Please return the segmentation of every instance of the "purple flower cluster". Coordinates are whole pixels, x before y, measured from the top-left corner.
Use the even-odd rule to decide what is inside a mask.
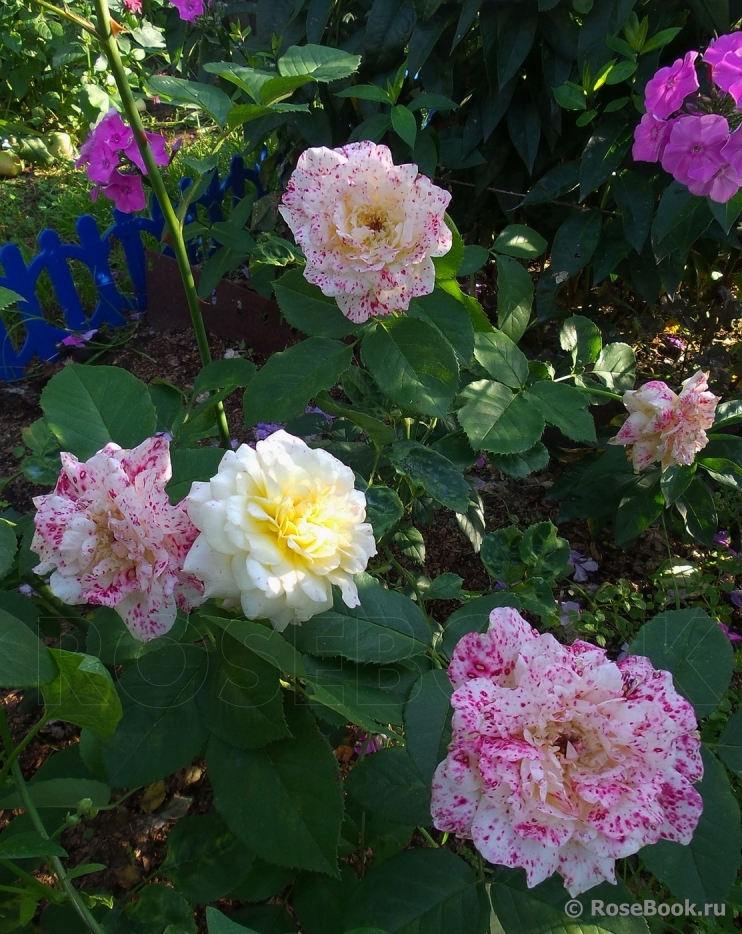
[[[697,51],[690,51],[671,65],[660,69],[647,84],[645,90],[645,114],[635,132],[633,156],[636,161],[660,162],[665,170],[697,196],[708,196],[714,201],[724,203],[734,196],[742,185],[742,32],[735,32],[713,40],[701,58],[707,67],[710,89],[708,94],[702,94],[696,69]]]
[[[123,120],[116,110],[112,109],[95,127],[81,148],[77,166],[87,165],[86,171],[89,179],[96,184],[90,196],[96,200],[100,191],[115,203],[116,208],[126,214],[142,210],[147,206],[141,175],[147,175],[146,169],[131,129]],[[160,134],[147,132],[146,137],[157,165],[163,166],[168,164],[170,160],[165,138]]]

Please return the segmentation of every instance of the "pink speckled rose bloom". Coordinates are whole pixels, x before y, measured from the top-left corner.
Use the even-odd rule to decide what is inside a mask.
[[[572,898],[605,880],[615,883],[615,861],[661,839],[689,844],[703,809],[701,797],[693,786],[702,776],[700,742],[693,708],[674,690],[670,673],[655,670],[647,657],[631,656],[618,663],[607,660],[606,651],[579,641],[566,648],[550,634],[538,635],[514,609],[500,607],[492,612],[488,632],[463,636],[453,654],[448,674],[454,686],[453,742],[434,776],[431,808],[436,828],[471,838],[479,852],[491,863],[525,869],[529,888],[559,871]]]
[[[699,370],[682,384],[682,392],[678,395],[662,381],[650,381],[637,390],[630,390],[624,393],[623,402],[629,412],[629,416],[616,436],[609,443],[631,446],[630,455],[636,472],[659,460],[663,471],[675,464],[692,465],[696,454],[709,442],[705,430],[713,425],[718,397],[708,391],[708,375]]]
[[[153,436],[129,451],[111,442],[83,464],[70,453],[61,453],[62,467],[54,492],[36,498],[35,534],[30,548],[42,559],[35,572],[42,575],[51,572],[49,584],[54,594],[68,605],[89,603],[115,608],[133,636],[144,643],[168,631],[174,624],[178,605],[186,611],[201,600],[202,586],[194,577],[182,571],[183,561],[199,533],[188,517],[184,503],[172,506],[164,489],[171,476],[169,445],[164,438]]]
[[[430,293],[434,287],[435,272],[431,257],[443,256],[452,246],[452,235],[444,220],[451,195],[420,174],[414,164],[394,165],[388,147],[365,140],[332,150],[323,147],[307,149],[299,158],[297,167],[290,179],[279,210],[306,256],[305,278],[320,287],[324,294],[335,298],[343,314],[353,322],[362,323],[371,317],[407,309],[412,298]]]

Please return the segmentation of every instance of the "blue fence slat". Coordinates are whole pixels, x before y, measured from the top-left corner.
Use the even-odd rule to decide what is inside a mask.
[[[38,236],[39,251],[27,265],[18,247],[10,243],[0,249],[0,285],[17,292],[24,299],[17,304],[19,324],[15,333],[9,333],[4,322],[0,318],[0,380],[9,381],[22,378],[26,364],[35,356],[43,360],[54,360],[58,355],[58,343],[71,331],[83,331],[106,324],[113,327],[126,324],[126,313],[133,310],[144,311],[147,305],[146,280],[146,260],[143,234],[150,234],[159,242],[163,235],[164,219],[156,199],[152,199],[150,216],[136,216],[113,210],[113,224],[102,235],[94,218],[85,214],[76,220],[76,229],[80,244],[64,244],[54,230],[44,229]],[[255,185],[258,198],[265,194],[260,181],[259,165],[247,169],[241,156],[233,156],[227,176],[221,181],[215,171],[206,191],[188,208],[186,223],[196,219],[198,204],[206,210],[212,223],[223,220],[222,203],[230,192],[234,204],[245,196],[246,181]],[[61,328],[46,320],[37,295],[38,280],[45,271],[48,275],[67,327]],[[88,268],[98,296],[94,309],[87,313],[76,289],[69,264],[75,260]],[[119,292],[110,264],[111,249],[117,240],[121,245],[135,297],[131,298]],[[192,262],[200,261],[205,245],[196,240],[187,245]],[[193,183],[185,177],[181,182],[181,190]]]

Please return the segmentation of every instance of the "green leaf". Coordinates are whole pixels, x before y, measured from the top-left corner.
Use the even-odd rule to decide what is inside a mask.
[[[436,767],[446,756],[451,736],[451,723],[452,709],[450,703],[453,687],[446,672],[440,669],[436,669],[423,673],[411,692],[404,714],[407,749],[426,785],[430,786]]]
[[[195,698],[202,687],[206,676],[207,652],[192,645],[169,644],[160,650],[146,654],[124,672],[117,685],[124,709],[123,716],[112,738],[103,748],[103,759],[107,777],[114,787],[134,787],[150,784],[184,767],[202,748],[207,732],[198,715]]]
[[[387,455],[394,468],[401,474],[410,478],[414,485],[422,487],[433,499],[457,512],[465,512],[468,507],[469,492],[470,488],[462,473],[444,456],[417,441],[397,441],[387,450]]]
[[[196,934],[197,930],[192,908],[183,897],[168,886],[160,883],[146,885],[138,895],[138,899],[125,905],[123,917],[127,919],[122,927],[113,928],[113,934],[135,933],[150,934],[172,934],[172,929],[178,934]],[[132,927],[132,920],[142,926]]]
[[[613,342],[608,344],[603,348],[594,364],[593,375],[600,379],[610,390],[620,393],[633,388],[636,377],[636,361],[633,349],[630,345],[620,342]]]
[[[284,76],[307,75],[320,82],[330,82],[348,77],[357,71],[361,62],[361,56],[348,53],[338,49],[316,44],[309,44],[302,46],[290,46],[278,60],[277,65],[279,74]]]
[[[225,742],[246,749],[256,748],[290,735],[283,710],[283,694],[275,667],[255,654],[238,639],[231,636],[223,628],[216,632],[216,649],[209,659],[207,676],[196,697],[199,713],[211,732]]]
[[[172,478],[166,487],[171,503],[177,504],[190,493],[193,482],[198,481],[203,482],[207,481],[217,473],[219,464],[224,455],[224,450],[219,448],[205,447],[171,447]]]
[[[707,472],[712,479],[721,484],[736,490],[742,489],[742,469],[735,463],[729,460],[722,458],[698,458],[696,464]]]
[[[204,392],[225,389],[233,390],[248,387],[256,371],[255,363],[242,358],[236,357],[231,359],[221,359],[215,360],[203,367],[195,378],[193,389],[194,394],[198,395]]]
[[[555,273],[566,272],[570,278],[583,269],[592,258],[598,243],[602,217],[600,211],[592,209],[585,211],[577,211],[569,216],[561,225],[557,231],[552,245],[551,268]]]
[[[597,189],[617,168],[621,162],[631,143],[632,131],[622,116],[609,117],[596,127],[585,148],[581,158],[579,202],[582,202],[588,194]]]
[[[487,371],[492,378],[509,387],[516,389],[521,387],[525,382],[528,376],[528,361],[524,354],[510,338],[501,331],[495,330],[488,332],[476,332],[475,337],[474,357]]]
[[[705,231],[711,223],[713,217],[705,199],[692,195],[684,185],[674,181],[666,188],[658,206],[652,226],[652,247],[657,261],[676,251],[684,256],[692,245]]]
[[[490,455],[489,461],[505,475],[513,478],[520,479],[545,468],[549,462],[549,451],[542,442],[537,442],[533,447],[524,452],[504,455]]]
[[[259,94],[261,103],[266,106],[270,106],[288,98],[292,95],[295,90],[312,81],[312,77],[305,75],[297,76],[280,76],[271,78],[261,85]]]
[[[427,825],[430,821],[430,784],[422,778],[412,758],[404,747],[398,746],[380,750],[361,759],[353,768],[344,784],[348,793],[360,806],[362,810],[389,822],[410,825]]]
[[[222,629],[244,646],[282,672],[295,678],[304,676],[303,664],[300,656],[281,634],[268,625],[261,623],[238,618],[206,615],[208,621]]]
[[[231,920],[221,912],[209,905],[206,909],[206,915],[208,934],[256,934],[256,932]]]
[[[391,98],[388,92],[379,86],[371,84],[352,85],[353,86],[334,93],[336,97],[345,98],[351,98],[374,101],[389,104],[393,103]]]
[[[465,245],[463,258],[460,266],[456,273],[460,277],[472,275],[481,269],[490,260],[490,251],[479,245]]]
[[[543,380],[533,384],[524,394],[529,400],[533,400],[540,409],[547,423],[556,427],[565,435],[572,440],[597,444],[594,421],[589,411],[587,395],[573,386],[548,380]]]
[[[546,250],[548,243],[540,234],[528,226],[519,224],[507,225],[500,233],[491,248],[496,252],[503,253],[517,258],[530,259],[539,256]]]
[[[719,755],[730,770],[734,772],[737,777],[742,777],[742,709],[737,709],[727,723],[718,741],[717,750]]]
[[[725,234],[728,234],[732,226],[737,219],[742,209],[742,194],[739,190],[727,203],[715,202],[711,198],[707,198],[707,203],[713,215],[722,228]]]
[[[625,236],[634,249],[640,253],[649,234],[654,208],[654,198],[651,186],[647,180],[636,172],[629,170],[614,177],[611,184],[611,191],[621,214]]]
[[[691,482],[695,474],[695,465],[691,467],[680,465],[673,465],[661,474],[660,482],[660,486],[664,499],[666,505],[671,505],[677,498],[683,494]]]
[[[91,730],[98,737],[105,740],[113,734],[122,715],[122,706],[109,672],[99,660],[93,656],[52,648],[50,652],[58,667],[59,673],[55,679],[43,687],[43,694],[47,717],[63,720]]]
[[[579,85],[569,81],[558,87],[552,88],[555,100],[561,108],[568,110],[580,110],[584,111],[586,108],[586,97],[584,89]]]
[[[342,338],[357,331],[358,326],[342,315],[334,299],[324,296],[318,287],[309,283],[299,270],[294,269],[286,273],[273,284],[275,295],[284,316],[290,325],[310,336],[328,338]]]
[[[713,428],[717,429],[742,422],[742,398],[732,398],[734,399],[723,400],[717,405]]]
[[[245,426],[249,427],[259,422],[284,422],[302,412],[308,403],[319,391],[332,388],[349,365],[352,358],[352,348],[331,339],[320,337],[311,337],[285,350],[272,355],[256,375],[244,397]]]
[[[545,421],[540,409],[521,395],[515,396],[510,389],[499,383],[489,380],[480,380],[468,385],[461,394],[464,404],[457,414],[458,420],[475,448],[500,454],[509,454],[529,450],[539,441],[543,432]]]
[[[432,327],[419,320],[405,317],[377,319],[374,328],[365,335],[362,345],[362,359],[376,382],[389,397],[405,410],[441,417],[446,415],[458,387],[458,366],[454,352],[449,343]]]
[[[522,202],[523,205],[547,203],[553,201],[577,187],[579,183],[579,175],[580,163],[576,161],[570,161],[556,166],[539,179],[531,189]]]
[[[333,610],[315,616],[292,632],[292,640],[299,651],[318,657],[341,656],[356,662],[386,664],[410,658],[425,652],[430,643],[430,629],[419,607],[403,594],[385,589],[374,577],[364,573],[356,576],[360,602],[360,607],[349,608],[336,596]]]
[[[445,214],[445,221],[452,234],[452,244],[451,248],[447,253],[440,257],[434,257],[433,261],[436,271],[436,280],[443,280],[452,279],[456,277],[462,261],[464,253],[464,245],[463,240],[455,224],[448,214]]]
[[[365,875],[351,898],[346,915],[346,924],[349,929],[355,926],[372,925],[394,934],[472,934],[485,934],[489,929],[489,905],[484,886],[479,883],[478,876],[468,864],[446,849],[410,849],[382,863]]]
[[[375,537],[377,541],[395,527],[404,514],[404,506],[395,491],[384,486],[372,485],[365,490],[366,504],[366,521],[370,522],[373,528]]]
[[[549,520],[532,525],[524,532],[519,545],[519,555],[521,560],[532,569],[530,576],[536,576],[542,578],[557,579],[563,576],[569,569],[570,548],[567,540],[558,536],[556,527]]]
[[[703,812],[690,844],[686,846],[673,842],[664,840],[640,850],[640,856],[646,867],[678,897],[702,903],[724,903],[735,880],[741,861],[742,832],[740,828],[740,811],[724,767],[707,748],[702,746],[704,775],[698,789],[703,799]]]
[[[733,653],[729,641],[716,622],[703,608],[667,611],[655,617],[641,628],[631,644],[631,654],[644,655],[650,658],[655,668],[670,671],[678,691],[692,703],[699,719],[709,715],[716,710],[730,682],[733,665]]]
[[[108,804],[111,796],[111,789],[107,784],[89,779],[75,778],[53,778],[31,782],[26,787],[36,808],[56,808],[75,809],[80,801],[87,798],[91,800],[94,807],[100,808]],[[0,809],[26,808],[19,792],[11,792],[0,797]]]
[[[413,98],[407,106],[412,112],[425,108],[431,110],[439,110],[443,111],[453,109],[457,109],[460,105],[451,99],[442,95],[427,92],[423,92]]]
[[[166,857],[160,868],[160,873],[166,877],[180,893],[192,902],[210,902],[219,900],[246,876],[253,862],[252,854],[215,813],[189,815],[177,822],[168,835]]]
[[[338,402],[328,394],[323,392],[316,395],[315,400],[318,406],[325,412],[332,415],[342,416],[360,427],[371,439],[377,448],[382,448],[396,440],[397,436],[395,429],[384,422],[359,410],[355,407]]]
[[[718,519],[713,495],[707,486],[698,477],[694,477],[691,483],[681,496],[677,500],[675,505],[683,520],[688,533],[707,546],[711,546],[718,527]]]
[[[215,806],[231,829],[258,856],[276,864],[338,875],[336,854],[343,814],[343,801],[337,763],[327,740],[320,734],[308,709],[299,705],[286,709],[289,726],[295,738],[279,740],[260,750],[237,750],[212,737],[207,752],[207,766],[214,793]]]
[[[23,296],[13,290],[0,286],[0,312],[4,311],[19,301],[23,301]]]
[[[225,125],[232,103],[230,99],[225,93],[215,86],[190,81],[166,75],[153,75],[148,78],[147,83],[148,90],[159,96],[165,97],[179,104],[191,104],[205,111],[221,128]]]
[[[18,541],[15,533],[13,524],[4,519],[0,519],[0,579],[11,569],[18,546]]]
[[[0,610],[0,686],[10,688],[34,687],[51,682],[57,675],[58,669],[50,652],[25,623],[7,612]]]
[[[664,499],[655,475],[651,474],[640,480],[631,487],[629,493],[621,500],[615,516],[614,525],[614,535],[617,544],[622,547],[626,545],[652,524],[662,513],[665,507]]]
[[[460,365],[464,366],[470,363],[474,347],[474,332],[471,318],[465,306],[450,294],[438,286],[431,294],[411,300],[407,313],[407,317],[419,319],[436,329],[450,344],[456,353]]]
[[[601,904],[630,904],[636,901],[632,892],[619,880],[618,885],[605,883],[591,889],[577,900],[584,908],[575,921],[565,910],[565,904],[573,902],[557,874],[533,888],[528,889],[523,871],[497,868],[493,877],[490,892],[493,909],[500,924],[507,934],[531,934],[536,931],[552,934],[640,934],[648,934],[647,922],[641,917],[614,917],[592,914],[591,907],[594,900]]]
[[[57,843],[41,835],[37,830],[14,834],[0,841],[0,860],[11,860],[44,857],[68,857],[67,851]]]
[[[488,628],[490,615],[493,609],[504,606],[514,606],[517,610],[520,606],[518,597],[511,593],[503,591],[481,597],[475,598],[456,611],[449,617],[444,630],[443,643],[443,648],[446,654],[450,657],[458,641],[466,634],[470,632],[483,632]]]
[[[419,675],[419,670],[411,661],[408,666],[402,663],[386,664],[382,667],[365,664],[358,664],[345,660],[330,663],[304,655],[307,679],[312,691],[312,699],[342,714],[350,721],[362,726],[369,732],[379,732],[379,725],[398,724],[403,723],[403,710],[413,684]]]
[[[133,375],[120,367],[69,364],[49,381],[42,392],[40,404],[49,427],[57,439],[62,450],[73,453],[81,460],[86,460],[112,440],[124,448],[133,448],[156,432],[156,411],[146,386]]]
[[[602,338],[599,330],[593,322],[581,315],[574,315],[564,321],[559,335],[560,345],[563,350],[571,355],[574,368],[583,367],[587,364],[596,362],[599,358],[602,346]]]
[[[345,927],[343,923],[343,916],[347,902],[358,883],[358,878],[354,870],[347,864],[340,864],[341,875],[340,879],[306,873],[300,875],[292,892],[292,905],[303,934],[343,934]]]
[[[405,105],[397,105],[392,107],[391,114],[392,127],[399,137],[412,149],[414,148],[417,135],[417,123],[414,115]]]
[[[517,342],[525,332],[530,318],[533,300],[533,282],[529,273],[517,260],[505,255],[497,255],[496,262],[498,274],[497,281],[498,292],[497,309],[497,320],[499,329],[513,341]]]

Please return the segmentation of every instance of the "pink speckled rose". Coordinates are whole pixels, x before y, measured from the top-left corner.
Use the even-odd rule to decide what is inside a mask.
[[[371,317],[407,309],[412,298],[430,293],[434,287],[435,272],[431,257],[443,256],[452,246],[452,235],[445,222],[445,212],[452,195],[431,183],[413,164],[395,165],[388,147],[363,140],[334,150],[322,147],[308,149],[300,156],[279,210],[306,256],[305,278],[336,300],[343,314],[353,322],[362,323]]]
[[[692,706],[674,690],[670,673],[655,670],[648,658],[633,656],[616,663],[607,660],[605,651],[580,641],[564,647],[550,634],[538,635],[514,609],[498,608],[491,613],[488,633],[464,635],[453,653],[449,674],[454,687],[453,739],[446,759],[438,766],[433,780],[432,811],[436,828],[471,838],[479,852],[492,863],[525,870],[530,888],[559,871],[572,898],[605,880],[615,882],[615,861],[663,838],[688,845],[702,812],[702,798],[693,786],[702,776],[699,735]]]
[[[61,453],[62,467],[54,492],[36,498],[35,534],[30,548],[42,559],[35,572],[42,575],[51,572],[49,584],[56,597],[70,605],[89,603],[115,608],[134,637],[145,642],[168,631],[174,623],[178,606],[186,610],[200,601],[203,589],[198,580],[182,571],[183,562],[199,532],[187,516],[184,503],[172,506],[164,489],[171,476],[169,445],[164,438],[153,436],[129,451],[111,442],[83,464],[70,453]]]
[[[616,436],[609,443],[630,446],[630,454],[635,471],[639,472],[658,460],[664,470],[675,464],[692,465],[696,454],[709,442],[705,430],[713,425],[718,397],[708,391],[708,375],[699,370],[682,384],[682,392],[678,395],[662,381],[650,381],[637,390],[630,390],[624,393],[623,402],[629,412],[629,416]]]

